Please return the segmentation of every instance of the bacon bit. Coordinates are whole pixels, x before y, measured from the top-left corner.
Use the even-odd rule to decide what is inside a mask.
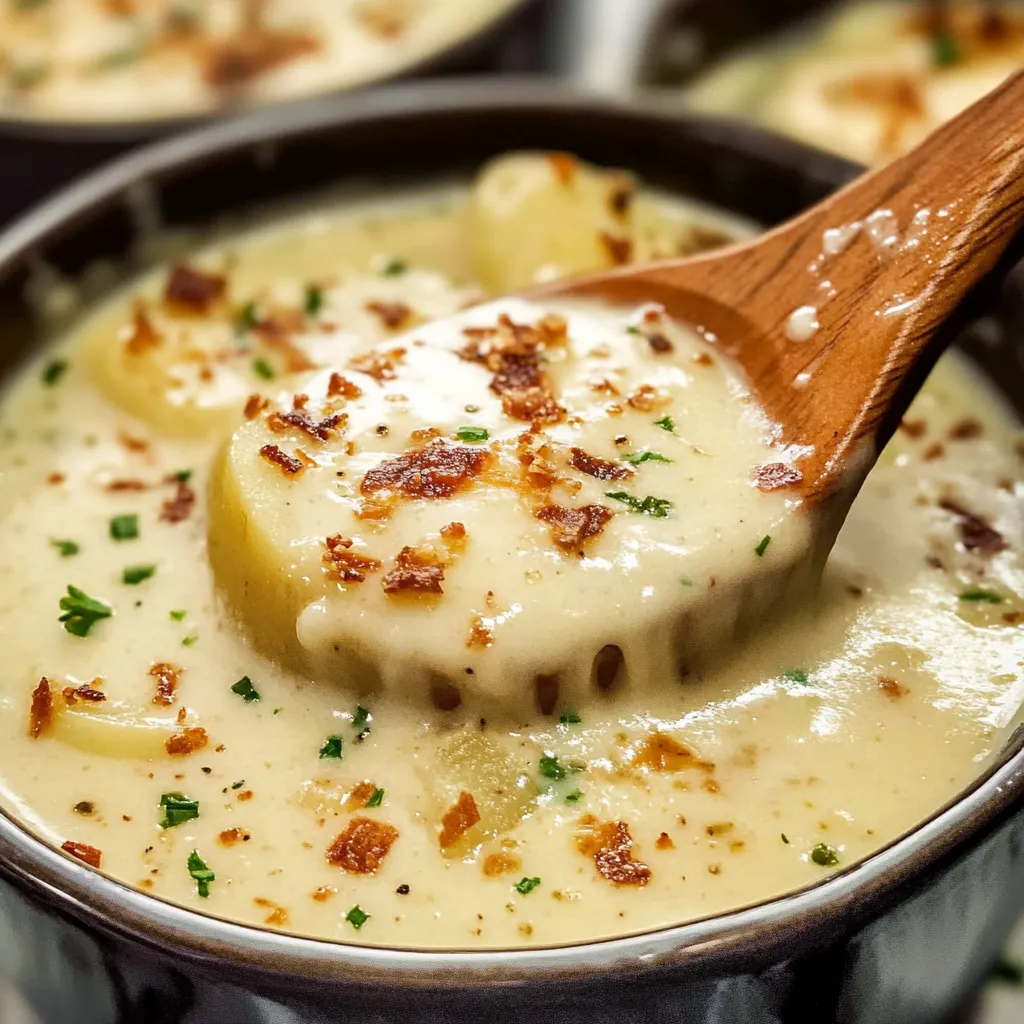
[[[557,152],[546,153],[546,158],[560,184],[567,187],[572,185],[575,179],[579,164],[577,158],[570,154]]]
[[[244,85],[253,79],[299,57],[319,51],[321,45],[317,37],[301,32],[273,31],[258,25],[248,25],[232,38],[209,45],[205,56],[204,79],[212,88],[233,89]]]
[[[332,898],[337,893],[337,889],[332,886],[320,886],[311,894],[312,898],[319,902],[325,902]]]
[[[466,644],[467,648],[490,648],[494,642],[493,628],[487,624],[494,621],[475,613],[471,619],[470,629]]]
[[[615,514],[605,506],[596,504],[573,508],[550,504],[535,511],[535,517],[551,525],[551,537],[556,546],[566,551],[579,551],[589,539],[600,534],[607,523]]]
[[[600,394],[606,394],[614,396],[618,396],[620,391],[616,384],[607,377],[593,379],[589,383],[589,387],[591,391]]]
[[[919,439],[924,435],[927,429],[927,423],[924,419],[912,420],[908,420],[904,418],[899,425],[899,429],[913,439]]]
[[[54,472],[47,477],[47,483],[50,485],[58,485],[63,483],[66,479],[64,473]]]
[[[102,851],[87,844],[77,842],[69,840],[61,844],[61,850],[97,869],[101,867]]]
[[[659,389],[649,384],[641,384],[627,399],[627,404],[638,411],[647,412],[652,411],[665,404],[670,398]]]
[[[1018,610],[1013,610],[1002,614],[1002,620],[1008,624],[1013,625],[1019,623],[1024,617],[1024,613]]]
[[[801,483],[803,479],[802,471],[784,463],[775,462],[763,465],[754,469],[754,481],[758,489],[767,492]]]
[[[651,349],[654,353],[659,355],[670,353],[675,350],[671,341],[663,334],[659,332],[653,332],[645,335]]]
[[[654,732],[646,737],[635,753],[631,763],[635,766],[657,772],[675,773],[694,768],[707,772],[714,771],[714,763],[696,758],[692,750],[664,733]]]
[[[660,834],[655,843],[656,849],[661,850],[674,849],[676,845],[668,833],[663,831]]]
[[[235,845],[239,842],[249,841],[251,837],[247,831],[239,827],[233,827],[220,832],[218,836],[218,840],[221,845],[226,847],[230,847]]]
[[[385,327],[391,330],[397,330],[407,323],[412,316],[412,309],[403,302],[392,302],[372,301],[365,304],[365,309],[379,318]]]
[[[288,913],[286,909],[270,900],[262,897],[256,897],[253,901],[255,905],[265,909],[270,908],[271,912],[264,920],[265,924],[278,927],[284,927],[288,922]]]
[[[185,756],[206,747],[209,741],[206,730],[201,727],[185,727],[181,733],[170,737],[165,742],[165,749],[168,754],[174,756]]]
[[[344,831],[338,835],[327,851],[327,860],[333,865],[342,867],[345,871],[355,874],[374,874],[378,870],[399,834],[398,829],[388,823],[365,817],[356,817],[351,820]]]
[[[977,438],[983,434],[983,427],[980,421],[973,417],[965,417],[952,425],[947,433],[950,440],[965,440]]]
[[[282,472],[288,475],[296,475],[306,468],[306,463],[300,458],[291,456],[284,452],[276,445],[264,445],[259,450],[260,456],[269,462],[279,467]]]
[[[194,507],[196,499],[195,493],[184,481],[176,480],[176,490],[174,496],[163,502],[159,518],[162,521],[174,524],[184,521],[189,518]]]
[[[369,495],[384,491],[396,491],[410,498],[448,498],[468,485],[493,459],[493,454],[486,449],[475,446],[450,444],[440,439],[424,447],[410,451],[384,462],[367,472],[360,485],[361,494]]]
[[[79,700],[92,703],[98,703],[106,701],[106,694],[89,684],[83,684],[77,687],[67,687],[63,689],[62,694],[66,705],[75,705]],[[98,679],[93,683],[102,681]]]
[[[253,420],[263,412],[269,405],[269,400],[257,394],[252,394],[247,400],[244,409],[244,415],[247,420]]]
[[[461,791],[457,801],[446,811],[442,819],[442,826],[439,836],[439,845],[441,850],[447,850],[481,820],[477,805],[472,795],[466,791]]]
[[[714,361],[713,357],[709,353],[701,351],[693,354],[691,359],[695,364],[707,366],[713,365]]]
[[[206,273],[179,263],[171,269],[165,289],[164,302],[176,312],[191,314],[206,314],[216,304],[226,298],[227,280],[225,276]]]
[[[366,574],[378,571],[382,566],[381,560],[351,551],[353,541],[340,535],[325,538],[325,550],[322,556],[322,564],[327,578],[336,582],[349,583],[365,583]]]
[[[120,479],[109,482],[105,487],[105,490],[112,493],[131,492],[140,492],[148,489],[148,484],[141,480],[135,479]]]
[[[419,445],[423,445],[443,435],[439,428],[431,427],[413,429],[409,437],[413,443]]]
[[[489,854],[483,861],[482,870],[485,877],[496,877],[511,872],[520,870],[521,864],[520,857],[503,851]]]
[[[312,421],[304,412],[294,410],[287,412],[276,411],[267,416],[266,423],[269,429],[276,433],[282,433],[290,427],[294,427],[321,443],[325,443],[330,439],[332,431],[343,429],[347,424],[347,416],[341,413],[326,417],[318,422]]]
[[[618,820],[599,824],[593,816],[587,816],[580,821],[583,831],[577,835],[577,847],[586,856],[592,856],[600,875],[617,885],[630,885],[645,886],[653,876],[649,866],[632,858],[633,841],[626,823]]]
[[[182,725],[186,722],[188,713],[187,709],[184,706],[179,708],[176,716],[176,720],[177,724]]]
[[[539,426],[558,423],[564,419],[566,411],[543,386],[509,390],[501,396],[502,408],[505,414],[513,418]]]
[[[941,442],[936,442],[931,445],[923,452],[922,457],[923,461],[933,461],[944,456],[946,450]]]
[[[48,731],[52,721],[53,707],[53,699],[49,681],[46,677],[42,677],[32,694],[30,711],[29,728],[29,735],[34,739],[38,739],[44,732]]]
[[[254,796],[253,790],[244,790],[237,794],[236,800],[239,802],[247,802],[252,800]]]
[[[386,594],[393,595],[411,591],[416,595],[429,594],[439,595],[443,593],[442,584],[444,580],[444,563],[437,559],[436,555],[425,554],[413,547],[405,546],[395,558],[395,568],[386,573],[383,579],[383,589]]]
[[[342,800],[342,805],[347,808],[356,809],[360,809],[364,808],[377,788],[373,782],[368,780],[364,780],[356,785]]]
[[[465,547],[468,536],[465,526],[460,522],[452,522],[442,527],[440,531],[442,539],[451,552],[461,552]]]
[[[156,680],[156,693],[152,701],[156,705],[168,706],[174,703],[176,689],[183,669],[170,663],[153,663],[147,673]]]
[[[132,355],[140,355],[152,348],[159,347],[163,341],[163,336],[155,327],[149,317],[144,304],[140,302],[136,302],[133,309],[133,315],[131,331],[124,344],[125,351]]]
[[[632,471],[627,467],[621,464],[595,457],[590,455],[581,448],[571,447],[570,465],[581,472],[602,481],[623,479],[632,475]]]
[[[957,516],[959,536],[966,550],[986,555],[994,555],[1006,549],[1007,544],[1003,536],[985,519],[971,512],[952,498],[945,498],[939,501],[939,507]]]
[[[134,437],[123,430],[118,432],[118,442],[127,450],[134,453],[144,453],[148,451],[150,447],[150,442],[146,439]]]
[[[902,685],[893,677],[886,675],[879,675],[877,678],[879,690],[892,700],[898,700],[910,692],[909,688]]]
[[[613,235],[605,231],[599,232],[599,238],[613,264],[619,266],[627,264],[631,261],[633,249],[632,239]]]
[[[353,357],[348,364],[350,368],[368,375],[380,384],[386,381],[395,379],[397,375],[396,367],[402,363],[406,352],[405,348],[397,348],[384,352],[377,350],[371,350]]]
[[[331,398],[340,396],[349,399],[356,399],[362,396],[363,392],[356,384],[337,372],[332,372],[329,381],[327,391],[327,397]]]

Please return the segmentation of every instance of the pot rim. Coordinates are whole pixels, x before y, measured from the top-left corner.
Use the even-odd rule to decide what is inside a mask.
[[[231,118],[247,118],[263,112],[284,111],[321,99],[343,100],[349,95],[367,89],[381,88],[400,81],[440,72],[491,38],[496,38],[517,18],[531,7],[539,7],[549,0],[505,0],[505,6],[473,29],[458,35],[446,45],[431,50],[415,59],[344,86],[330,86],[291,98],[236,106],[222,105],[200,113],[173,113],[157,117],[90,121],[4,116],[0,110],[0,141],[21,139],[65,144],[116,143],[127,144],[145,142],[159,137],[198,129]]]
[[[705,977],[734,969],[747,974],[824,947],[894,906],[955,857],[995,829],[1024,802],[1024,726],[1013,733],[986,772],[933,816],[863,861],[798,891],[714,917],[639,934],[572,945],[519,949],[438,951],[350,945],[233,923],[147,895],[92,870],[41,841],[5,810],[0,811],[0,873],[53,909],[102,932],[221,970],[226,965],[255,977],[406,988],[511,987],[639,974],[660,968]],[[222,156],[360,123],[491,110],[531,114],[539,118],[599,116],[648,125],[651,131],[681,132],[726,144],[735,139],[781,160],[804,160],[809,174],[818,167],[839,181],[854,165],[759,129],[689,113],[654,99],[614,101],[531,80],[511,78],[498,81],[445,80],[392,87],[355,96],[340,107],[332,96],[262,111],[233,122],[221,123],[135,151],[94,172],[14,222],[0,236],[0,281],[25,265],[39,249],[96,210],[117,205],[142,180],[154,183],[193,173]]]

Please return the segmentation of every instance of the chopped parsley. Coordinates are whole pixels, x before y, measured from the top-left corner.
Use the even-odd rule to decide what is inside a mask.
[[[273,715],[277,715],[284,710],[283,706],[279,707],[276,707],[273,711]]]
[[[566,795],[565,800],[566,803],[577,803],[583,796],[581,789],[577,789]]]
[[[95,623],[113,615],[112,607],[100,600],[91,597],[75,586],[67,585],[67,596],[60,598],[59,607],[65,613],[58,618],[67,632],[78,637],[86,637]]]
[[[322,309],[324,301],[324,295],[323,288],[317,285],[307,285],[305,290],[304,301],[304,310],[308,317],[316,317]]]
[[[408,269],[408,265],[406,261],[398,259],[389,259],[383,269],[383,274],[387,276],[399,276],[404,274]]]
[[[675,431],[675,426],[674,421],[670,416],[666,415],[661,419],[653,422],[655,425],[666,431],[671,433]]]
[[[1001,595],[992,591],[978,588],[962,592],[958,595],[960,600],[969,602],[997,604],[1003,603],[1004,599]]]
[[[1009,960],[1002,956],[992,966],[988,976],[994,981],[1009,985],[1018,986],[1024,985],[1024,968],[1018,963]]]
[[[781,838],[782,842],[786,845],[790,845],[790,841],[785,833],[780,833]]]
[[[488,428],[469,426],[464,426],[459,428],[456,432],[457,437],[462,441],[468,443],[482,443],[488,440],[489,436]]]
[[[156,565],[151,564],[149,565],[143,565],[127,567],[123,570],[122,577],[122,582],[127,585],[136,585],[147,579],[153,577],[156,573],[157,569]]]
[[[161,816],[159,824],[161,828],[167,829],[200,817],[199,802],[191,799],[180,793],[164,793],[160,799]]]
[[[837,851],[832,847],[824,843],[819,843],[813,847],[810,853],[810,859],[816,864],[823,867],[834,866],[839,864],[839,856]]]
[[[669,463],[673,461],[662,454],[657,452],[645,449],[623,456],[623,460],[632,466],[637,466],[649,461],[655,461]]]
[[[771,535],[765,535],[754,549],[755,554],[759,557],[763,557],[771,541]]]
[[[554,780],[560,780],[566,777],[567,772],[565,767],[561,765],[557,757],[550,755],[544,755],[540,758],[539,765],[539,771],[542,776]]]
[[[272,380],[275,376],[275,372],[268,360],[264,357],[258,357],[253,360],[252,367],[254,373],[259,377],[265,380]]]
[[[193,474],[193,470],[189,469],[185,469],[174,472],[174,479],[178,482],[184,484],[190,480]]]
[[[215,874],[207,865],[197,851],[193,849],[188,858],[187,865],[189,874],[197,882],[198,895],[203,898],[208,898],[210,894],[210,883],[215,880]]]
[[[368,709],[358,704],[353,718],[352,725],[355,730],[362,731],[368,725],[372,718]]]
[[[241,779],[232,783],[230,788],[233,790],[237,790],[241,788],[245,783],[245,779]]]
[[[170,618],[174,621],[179,622],[183,621],[187,615],[187,610],[171,610],[169,613]]]
[[[135,539],[139,536],[138,514],[126,514],[113,517],[109,522],[109,536],[116,541]]]
[[[670,510],[675,506],[670,500],[651,496],[647,496],[641,499],[626,492],[606,492],[606,497],[621,502],[626,505],[631,513],[647,515],[654,518],[667,518]]]
[[[952,66],[960,60],[961,50],[957,39],[948,27],[943,27],[933,34],[930,41],[933,66],[940,68]]]
[[[363,925],[370,919],[371,915],[363,911],[357,904],[350,909],[345,916],[345,920],[353,926],[356,930],[360,930]]]
[[[64,360],[53,360],[46,365],[42,374],[42,381],[45,386],[53,386],[58,383],[68,369],[68,363]]]
[[[260,694],[254,687],[249,677],[245,675],[230,687],[231,691],[243,698],[246,703],[256,702],[260,700]]]
[[[681,585],[686,587],[690,587],[694,585],[693,581],[690,577],[686,576],[681,576],[679,581]]]
[[[182,646],[192,646],[197,642],[198,638],[197,634],[192,634],[187,636],[182,639]]]
[[[385,795],[385,790],[381,788],[375,788],[369,799],[365,805],[368,808],[381,806]]]
[[[809,675],[805,670],[797,669],[785,671],[784,677],[787,681],[803,685],[809,684]]]
[[[235,324],[236,333],[241,334],[251,329],[261,322],[262,317],[260,309],[258,305],[255,301],[250,300],[241,307],[236,317]]]
[[[634,335],[638,335],[642,333],[639,327],[635,325],[629,325],[626,329],[626,333]]]
[[[516,891],[523,895],[530,893],[542,883],[540,877],[523,877],[515,886]]]
[[[325,759],[329,758],[336,759],[342,759],[344,742],[343,737],[337,735],[333,735],[328,737],[322,746],[319,751],[319,759]]]
[[[567,711],[562,713],[559,719],[559,723],[563,725],[572,725],[581,724],[582,720],[581,716],[576,711]]]
[[[51,545],[57,549],[60,556],[64,558],[71,557],[79,553],[80,547],[77,543],[71,540],[51,539]]]

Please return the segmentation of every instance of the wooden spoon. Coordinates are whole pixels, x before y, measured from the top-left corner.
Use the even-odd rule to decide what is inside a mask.
[[[531,293],[531,297],[597,299],[619,305],[660,302],[669,314],[715,336],[718,346],[741,365],[766,413],[781,425],[782,442],[807,448],[796,464],[803,476],[784,484],[808,506],[835,499],[830,544],[854,495],[941,351],[970,312],[964,303],[987,274],[1011,265],[1010,243],[1024,222],[1024,73],[1018,73],[897,161],[864,176],[795,219],[753,240],[702,256],[634,267],[546,286]]]

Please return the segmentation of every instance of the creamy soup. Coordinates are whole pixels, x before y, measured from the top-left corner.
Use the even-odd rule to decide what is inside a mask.
[[[275,101],[383,77],[457,42],[512,6],[512,0],[163,0],[1,0],[0,5],[0,108],[15,116],[92,121],[117,120],[200,113],[226,103]]]
[[[883,162],[913,147],[935,128],[989,92],[1024,63],[1024,10],[1014,3],[894,3],[889,0],[857,0],[842,5],[827,16],[726,60],[695,82],[688,92],[699,108],[751,117],[770,127],[864,163]]]
[[[480,300],[540,277],[699,248],[722,238],[723,225],[682,202],[638,190],[629,175],[593,170],[566,156],[521,155],[498,159],[473,184],[318,208],[202,251],[133,284],[87,317],[11,384],[1,411],[0,625],[8,669],[0,683],[3,805],[37,836],[132,887],[225,918],[340,941],[420,947],[481,948],[581,941],[681,923],[810,885],[868,855],[923,820],[972,781],[1004,740],[1023,695],[1021,452],[1011,416],[956,355],[942,361],[858,498],[818,590],[789,614],[770,616],[754,600],[792,580],[808,527],[784,483],[791,459],[711,339],[667,320],[659,310]]]

